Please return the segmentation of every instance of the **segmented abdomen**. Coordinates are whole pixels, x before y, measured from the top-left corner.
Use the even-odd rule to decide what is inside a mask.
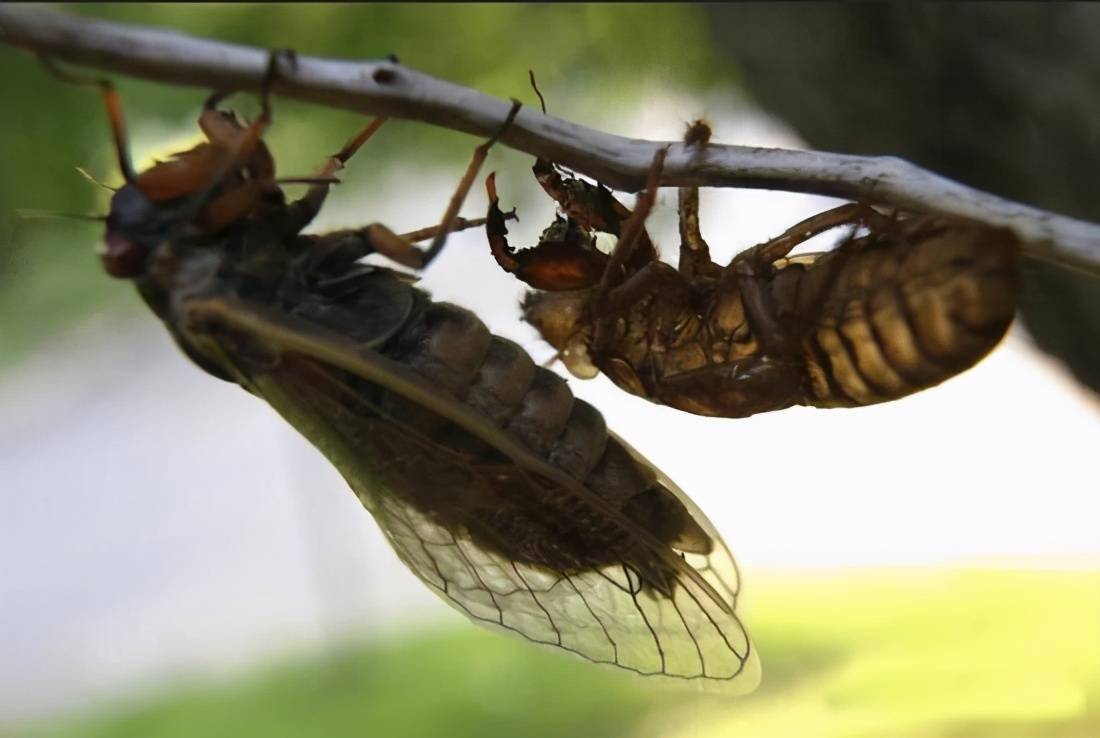
[[[661,485],[652,469],[637,462],[608,431],[600,413],[587,402],[574,398],[564,379],[546,369],[535,366],[529,355],[516,343],[492,334],[472,312],[451,304],[431,302],[421,294],[422,302],[395,337],[379,349],[487,417],[535,453],[584,484],[612,507],[665,543],[705,553],[712,543],[670,491]],[[621,559],[635,543],[620,524],[571,495],[535,494],[531,487],[514,487],[523,500],[513,500],[508,481],[502,477],[496,483],[495,502],[480,517],[478,528],[489,528],[497,546],[505,544],[511,557],[562,569],[597,566]],[[463,448],[486,465],[494,458],[494,449]],[[432,417],[413,421],[428,432]],[[417,408],[401,406],[405,418]],[[502,474],[511,474],[502,464]]]
[[[1010,232],[954,219],[928,217],[900,222],[897,233],[875,233],[846,243],[819,258],[800,274],[792,309],[804,322],[802,346],[810,382],[805,403],[824,407],[864,405],[895,399],[937,384],[974,365],[1000,341],[1013,320],[1018,286],[1018,242]]]

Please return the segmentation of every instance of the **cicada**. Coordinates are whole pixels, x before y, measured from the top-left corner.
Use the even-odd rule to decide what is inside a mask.
[[[534,165],[535,177],[566,214],[544,231],[536,247],[517,251],[510,246],[492,175],[486,183],[490,199],[487,232],[492,253],[503,268],[540,291],[530,293],[523,303],[523,316],[551,344],[574,377],[589,378],[603,371],[619,388],[657,403],[704,416],[739,417],[800,405],[828,408],[860,406],[893,400],[940,383],[974,365],[997,345],[1013,321],[1018,287],[1019,242],[1010,231],[956,217],[937,215],[886,215],[863,203],[849,203],[802,221],[778,237],[739,253],[726,267],[713,262],[699,228],[698,188],[679,189],[679,267],[662,262],[643,225],[653,206],[665,156],[664,148],[655,156],[646,187],[632,212],[604,188],[565,174],[543,158]],[[791,255],[792,249],[812,236],[840,226],[851,230],[832,252]],[[699,151],[709,142],[710,128],[701,120],[688,127],[686,149]],[[596,248],[598,231],[619,237],[610,255]]]
[[[714,526],[674,484],[612,432],[594,407],[574,397],[564,379],[534,363],[521,346],[491,333],[475,314],[454,304],[433,301],[405,271],[360,262],[377,252],[404,266],[422,270],[440,250],[450,230],[482,223],[457,219],[457,213],[496,135],[479,146],[440,223],[404,238],[379,223],[315,236],[301,233],[322,207],[336,174],[383,121],[375,120],[326,162],[300,199],[287,201],[263,135],[272,120],[268,91],[284,57],[274,54],[270,63],[260,116],[249,123],[218,107],[224,94],[209,99],[198,121],[208,141],[137,174],[130,165],[119,97],[108,82],[100,80],[125,182],[112,196],[102,260],[108,274],[131,281],[186,355],[209,374],[236,384],[269,404],[329,459],[373,516],[401,560],[435,593],[475,622],[635,673],[749,691],[759,682],[759,660],[735,611],[740,584],[735,562]],[[520,110],[515,102],[500,132]],[[410,242],[434,239],[425,251]]]

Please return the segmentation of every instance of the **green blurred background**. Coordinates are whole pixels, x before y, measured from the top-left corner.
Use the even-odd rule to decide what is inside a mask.
[[[667,6],[440,5],[426,6],[391,4],[356,7],[341,5],[87,5],[65,7],[68,12],[100,18],[157,25],[237,43],[266,47],[291,46],[302,54],[350,58],[377,58],[393,53],[416,69],[499,96],[531,98],[525,72],[533,67],[546,89],[598,85],[601,94],[550,99],[551,110],[563,117],[594,121],[636,97],[644,86],[655,81],[690,88],[722,79],[727,69],[715,62],[708,43],[670,44],[671,39],[704,39],[706,27],[702,9]],[[93,90],[60,84],[46,74],[32,55],[1,47],[8,104],[0,150],[6,169],[0,185],[0,317],[0,357],[9,362],[66,321],[118,297],[117,286],[73,253],[88,257],[87,239],[96,229],[86,224],[18,218],[15,210],[102,212],[108,194],[76,175],[77,164],[107,182],[116,181],[115,166],[100,101]],[[277,124],[268,136],[283,173],[307,173],[363,122],[357,115],[280,100]],[[428,161],[459,166],[469,157],[471,138],[422,126],[393,126],[370,152],[370,162],[343,174],[348,189],[394,167]],[[194,136],[193,130],[180,129],[180,121],[196,117],[203,92],[121,78],[117,80],[129,119],[163,127],[168,137]],[[169,142],[134,140],[134,149],[165,153]],[[248,113],[256,109],[252,99],[233,102]]]
[[[683,738],[738,736],[927,736],[1088,738],[1100,727],[1100,681],[1097,677],[1100,612],[1096,575],[1083,573],[927,572],[896,570],[840,576],[783,577],[751,583],[761,606],[752,611],[753,635],[765,661],[765,682],[755,694],[733,701],[649,688],[636,678],[624,678],[563,657],[556,657],[471,628],[439,630],[370,647],[350,644],[338,656],[281,663],[244,679],[191,685],[138,704],[121,704],[100,717],[63,720],[19,735],[110,738],[187,738],[193,736],[262,736],[269,738],[380,736],[489,738],[499,736],[672,736]]]
[[[756,694],[733,701],[662,690],[458,624],[395,631],[383,637],[257,664],[218,680],[191,679],[69,713],[0,724],[0,733],[21,736],[169,738],[179,736],[652,736],[1047,736],[1071,738],[1100,735],[1100,574],[1088,567],[979,568],[966,564],[935,568],[848,569],[839,573],[753,570],[747,622],[764,659],[764,684]],[[534,68],[553,114],[599,128],[640,106],[653,89],[674,90],[682,96],[744,93],[729,37],[715,33],[721,11],[699,5],[67,5],[67,13],[162,26],[236,43],[330,57],[369,58],[396,53],[405,65],[497,96],[530,99],[525,70]],[[107,194],[74,173],[77,164],[110,184],[117,181],[107,130],[95,92],[62,84],[47,76],[30,55],[0,46],[7,112],[0,124],[0,366],[14,369],[69,325],[89,315],[138,315],[145,307],[99,271],[92,249],[100,229],[95,223],[22,217],[16,211],[104,212]],[[344,186],[372,193],[372,181],[429,163],[457,171],[470,154],[472,138],[415,124],[394,123],[363,164],[348,169]],[[355,115],[279,100],[269,141],[284,174],[306,173],[362,122]],[[185,142],[203,92],[117,78],[128,116],[150,139],[133,141],[138,156],[163,152],[166,140]],[[530,158],[514,153],[496,155],[495,164],[521,181]],[[256,102],[241,98],[239,108],[254,112]]]

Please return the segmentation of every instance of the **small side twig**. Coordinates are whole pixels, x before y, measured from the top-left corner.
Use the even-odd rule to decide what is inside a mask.
[[[619,190],[640,191],[656,150],[669,146],[661,186],[737,187],[797,191],[870,202],[907,210],[952,214],[1011,229],[1021,239],[1027,255],[1100,274],[1100,225],[1052,213],[976,190],[893,157],[867,157],[818,152],[710,144],[702,154],[681,144],[623,138],[541,113],[527,105],[501,139],[503,144],[563,165]],[[73,63],[162,82],[214,89],[259,90],[268,56],[266,50],[203,39],[160,29],[83,18],[11,4],[0,6],[0,41]],[[485,138],[495,132],[509,111],[510,103],[421,73],[390,60],[346,61],[300,56],[296,69],[280,78],[272,91],[279,95],[363,113],[422,121]]]

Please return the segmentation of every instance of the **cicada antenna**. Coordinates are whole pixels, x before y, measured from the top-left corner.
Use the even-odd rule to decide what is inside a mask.
[[[112,192],[117,192],[118,188],[112,187],[102,182],[96,178],[86,170],[81,167],[75,167],[75,169],[85,180],[105,189]]]
[[[310,185],[325,184],[340,184],[341,180],[333,176],[319,176],[308,175],[302,176],[281,177],[274,180],[275,184],[279,185],[290,184],[306,184]]]
[[[34,209],[16,209],[14,212],[19,218],[27,220],[42,219],[61,219],[102,222],[106,222],[108,216],[104,215],[78,214]]]
[[[74,74],[59,67],[53,59],[46,55],[39,55],[39,59],[48,71],[62,80],[72,84],[98,86],[103,97],[115,144],[120,173],[128,184],[135,184],[137,177],[131,162],[126,132],[124,115],[119,94],[108,79]]]

